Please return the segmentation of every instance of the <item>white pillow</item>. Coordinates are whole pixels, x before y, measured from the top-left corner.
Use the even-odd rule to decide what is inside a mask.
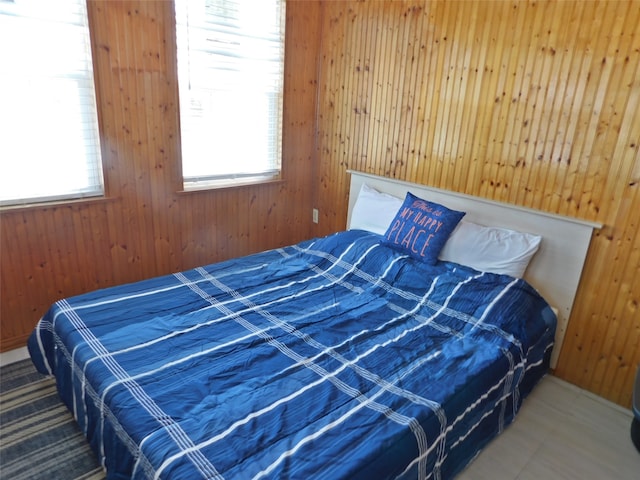
[[[403,203],[403,200],[388,194],[379,192],[366,184],[363,184],[358,195],[351,214],[349,229],[360,229],[369,231],[380,235],[384,235],[391,222]]]
[[[541,236],[511,230],[504,228],[483,226],[469,222],[461,221],[448,239],[440,253],[439,259],[453,262],[468,266],[477,270],[510,275],[517,278],[522,278],[531,259],[538,249],[542,240]]]

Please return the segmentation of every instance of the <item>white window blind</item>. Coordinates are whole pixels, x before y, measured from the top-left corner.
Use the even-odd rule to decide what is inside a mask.
[[[221,184],[240,183],[280,176],[281,154],[285,0],[175,0],[183,179],[185,189],[198,188]]]
[[[100,195],[104,193],[90,43],[85,0],[0,0],[0,205],[8,205]]]

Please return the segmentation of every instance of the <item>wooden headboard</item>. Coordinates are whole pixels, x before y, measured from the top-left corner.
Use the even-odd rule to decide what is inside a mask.
[[[379,191],[387,193],[403,199],[408,190],[419,197],[439,203],[456,210],[466,211],[465,220],[484,225],[510,228],[519,231],[542,235],[541,246],[529,265],[524,277],[548,302],[557,311],[558,323],[550,367],[555,368],[561,348],[593,231],[602,227],[600,224],[552,214],[482,198],[349,170],[351,177],[347,226],[351,223],[351,213],[362,184],[365,183]]]

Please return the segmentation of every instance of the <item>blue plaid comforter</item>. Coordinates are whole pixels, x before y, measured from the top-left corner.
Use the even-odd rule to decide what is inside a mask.
[[[431,267],[380,243],[381,236],[361,231],[347,231],[287,247],[149,280],[88,293],[56,302],[40,321],[29,340],[29,351],[38,370],[55,375],[62,396],[106,470],[108,478],[233,479],[318,479],[451,478],[512,420],[524,397],[547,370],[556,320],[547,303],[524,281],[441,262]]]

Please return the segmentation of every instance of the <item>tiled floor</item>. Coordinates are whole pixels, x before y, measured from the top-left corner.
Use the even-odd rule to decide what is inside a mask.
[[[508,427],[503,434],[490,444],[459,478],[463,480],[548,480],[565,479],[588,480],[640,480],[640,455],[629,438],[632,412],[586,392],[548,374],[525,401],[516,421]]]

